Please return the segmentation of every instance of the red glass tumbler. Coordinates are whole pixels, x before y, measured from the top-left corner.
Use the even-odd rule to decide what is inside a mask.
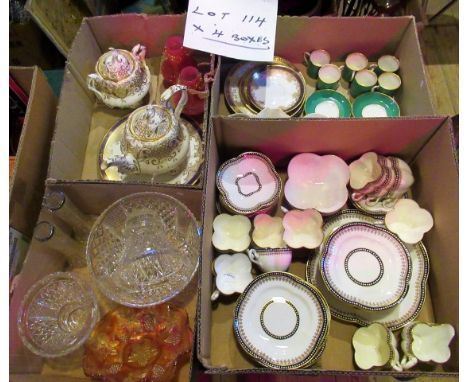
[[[188,90],[188,100],[182,112],[184,114],[190,116],[194,116],[202,114],[204,111],[205,100],[204,98],[204,90],[205,90],[203,78],[201,73],[196,67],[192,66],[187,66],[181,70],[178,79],[177,83],[183,85],[187,86]],[[196,94],[199,92],[203,92],[203,94]]]

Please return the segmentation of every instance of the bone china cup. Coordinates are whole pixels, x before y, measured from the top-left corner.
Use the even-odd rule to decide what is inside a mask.
[[[341,75],[341,71],[339,67],[333,64],[326,64],[319,69],[318,76],[317,89],[321,90],[324,89],[329,89],[336,90],[339,86]]]
[[[304,53],[304,59],[306,63],[307,67],[307,73],[312,79],[317,79],[319,70],[323,65],[330,64],[331,59],[329,54],[326,50],[320,49],[319,50],[315,50],[309,53],[309,52]]]
[[[289,267],[291,263],[292,257],[292,251],[287,248],[279,248],[275,249],[250,249],[248,252],[249,257],[252,262],[258,265],[263,272],[280,271],[286,271]]]
[[[351,53],[346,57],[345,64],[342,68],[343,69],[342,73],[342,77],[345,81],[350,82],[354,79],[354,77],[358,71],[365,69],[368,65],[368,61],[367,57],[363,54],[358,52],[353,52],[355,53]]]

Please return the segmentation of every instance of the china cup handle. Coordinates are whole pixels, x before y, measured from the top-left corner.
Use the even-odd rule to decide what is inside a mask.
[[[176,120],[179,120],[182,111],[187,102],[188,97],[187,94],[187,86],[177,84],[172,86],[165,90],[161,96],[160,103],[162,106],[169,109],[174,113]],[[169,101],[172,97],[175,94],[180,91],[181,93],[181,98],[176,106],[175,111]]]
[[[373,92],[377,91],[377,90],[379,86],[377,85],[376,85],[372,87],[370,91]]]
[[[214,301],[218,299],[220,295],[220,293],[218,289],[215,289],[212,294],[211,297],[211,301]]]
[[[368,70],[373,70],[377,68],[378,66],[378,65],[374,63],[375,64],[370,64],[368,68],[370,69]]]
[[[309,63],[310,58],[310,54],[309,52],[305,52],[304,55],[304,60],[306,65],[310,64]]]
[[[249,258],[253,263],[258,264],[259,259],[259,255],[257,253],[255,249],[250,249],[249,248],[248,253]]]
[[[356,74],[356,71],[352,71],[351,77],[351,81],[350,81],[351,83],[354,79]]]

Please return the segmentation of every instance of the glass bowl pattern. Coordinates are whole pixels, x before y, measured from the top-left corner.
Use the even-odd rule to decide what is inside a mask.
[[[111,300],[130,307],[143,307],[155,305],[169,300],[185,288],[196,272],[201,248],[197,222],[190,210],[175,198],[155,192],[146,192],[129,195],[118,200],[110,206],[99,216],[89,236],[86,253],[88,268],[103,293]]]
[[[99,317],[99,308],[94,294],[78,276],[68,272],[55,272],[41,279],[32,286],[25,295],[18,313],[18,328],[20,337],[27,348],[34,353],[40,356],[49,358],[63,356],[72,352],[80,347],[89,336]]]

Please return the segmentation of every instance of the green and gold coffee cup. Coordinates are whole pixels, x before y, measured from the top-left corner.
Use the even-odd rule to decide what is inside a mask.
[[[392,55],[385,55],[383,56],[382,56],[378,59],[377,64],[373,64],[371,67],[375,72],[378,76],[384,73],[395,73],[399,70],[400,66],[400,63],[398,58]]]
[[[367,68],[368,64],[368,59],[364,54],[357,52],[353,52],[355,53],[351,53],[346,57],[345,64],[342,68],[343,69],[342,73],[342,77],[345,81],[350,82],[354,79],[355,74],[359,71]]]
[[[400,76],[394,73],[388,73],[386,72],[381,74],[378,78],[378,83],[376,91],[386,94],[393,97],[401,86],[401,80]]]
[[[318,74],[317,89],[321,90],[324,89],[331,89],[335,90],[339,87],[339,83],[341,78],[341,71],[339,67],[333,64],[326,64],[320,68]]]
[[[350,92],[351,96],[355,98],[361,94],[372,91],[378,80],[377,76],[372,70],[364,69],[357,72],[350,86]]]
[[[314,79],[317,79],[319,70],[323,65],[330,64],[331,59],[329,54],[326,50],[320,49],[319,50],[315,50],[309,53],[309,52],[304,53],[304,58],[307,68],[307,72],[308,76]]]

